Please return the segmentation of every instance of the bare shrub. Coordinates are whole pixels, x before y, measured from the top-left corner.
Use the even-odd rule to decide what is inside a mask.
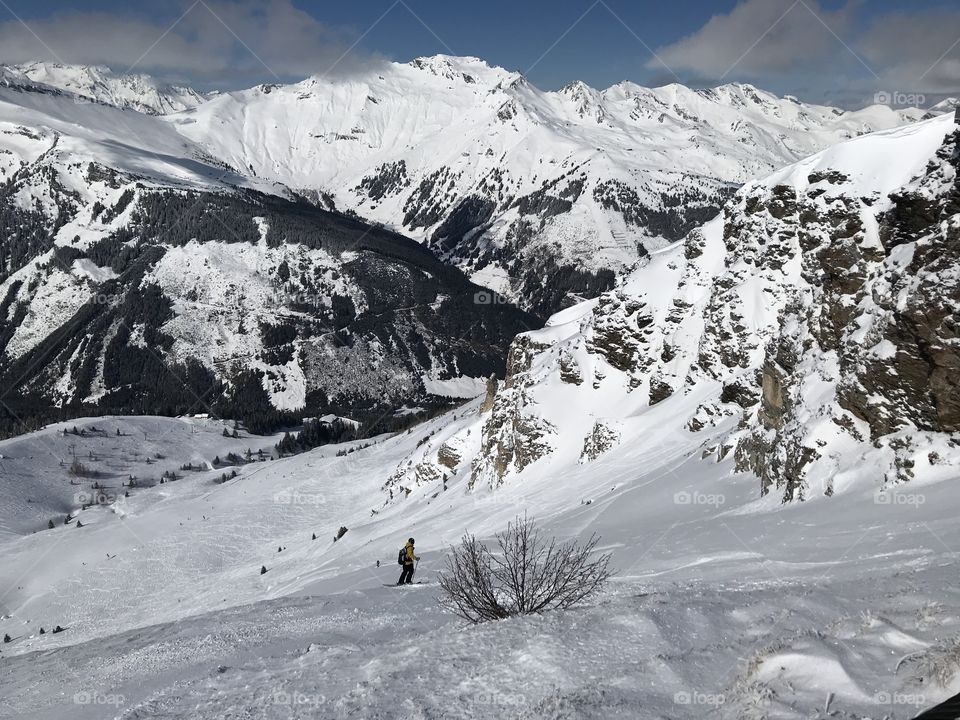
[[[548,541],[542,539],[534,521],[524,516],[509,524],[506,530],[496,535],[499,552],[492,552],[472,535],[466,534],[447,558],[447,567],[438,580],[442,591],[441,604],[463,618],[474,623],[570,607],[599,591],[610,576],[610,554],[593,557],[599,538],[595,533],[583,545],[575,540],[559,544],[554,537]]]
[[[931,647],[920,656],[916,671],[918,677],[931,679],[941,687],[949,687],[960,670],[960,636],[942,640]]]

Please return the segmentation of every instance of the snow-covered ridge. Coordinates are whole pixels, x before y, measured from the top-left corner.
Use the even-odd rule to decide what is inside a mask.
[[[34,62],[14,66],[14,69],[33,81],[70,92],[78,99],[110,105],[121,108],[128,108],[149,114],[164,114],[181,111],[195,107],[206,101],[206,96],[190,88],[161,82],[148,75],[139,73],[116,73],[105,67],[76,65],[46,62]]]
[[[921,110],[873,106],[854,113],[778,97],[747,84],[734,83],[710,89],[693,89],[674,84],[648,89],[626,81],[600,91],[577,81],[556,92],[542,92],[518,74],[474,58],[439,55],[386,65],[348,78],[312,77],[291,85],[273,84],[209,96],[138,74],[120,75],[103,68],[34,63],[4,69],[4,86],[31,90],[9,100],[36,107],[32,94],[63,93],[63,101],[89,102],[161,116],[150,129],[134,118],[110,118],[106,127],[135,123],[142,138],[179,134],[185,144],[175,152],[157,152],[149,141],[130,143],[155,155],[137,159],[134,168],[152,165],[155,157],[183,156],[230,171],[229,182],[312,197],[325,206],[353,212],[429,244],[436,253],[476,280],[544,317],[582,298],[597,296],[648,253],[678,239],[714,215],[737,186],[845,139],[914,122],[925,115]],[[90,118],[69,108],[59,114],[76,122],[84,135]],[[930,112],[949,111],[946,103]],[[75,136],[77,127],[62,130]]]
[[[0,172],[17,237],[8,243],[0,289],[8,331],[1,336],[6,363],[23,362],[121,271],[106,267],[131,250],[138,217],[165,218],[155,198],[171,187],[170,205],[183,201],[182,192],[215,192],[208,204],[245,218],[237,236],[262,237],[244,190],[252,189],[355,212],[425,241],[437,256],[466,270],[473,279],[542,314],[609,289],[621,274],[710,217],[736,185],[807,152],[873,128],[912,121],[914,114],[875,107],[856,113],[804,105],[738,83],[704,91],[673,85],[648,90],[625,82],[601,92],[577,82],[556,93],[543,93],[514,74],[475,59],[440,56],[394,65],[347,80],[313,77],[294,85],[271,85],[223,95],[184,111],[158,117],[100,103],[76,103],[74,94],[8,70],[0,87]],[[214,275],[204,261],[222,267],[213,285],[228,294],[228,310],[258,319],[278,309],[271,299],[294,263],[305,262],[322,279],[323,298],[315,309],[334,317],[333,297],[362,313],[367,303],[332,277],[340,271],[318,253],[285,252],[274,248],[204,245],[184,243],[144,275],[164,291],[179,315],[169,323],[177,353],[200,359],[211,368],[258,355],[266,347],[238,321],[225,334],[212,327],[225,316],[196,301]],[[287,367],[286,352],[256,368],[274,374],[268,392],[282,407],[293,407],[307,396],[303,364]],[[105,388],[73,385],[73,374],[62,370],[77,358],[61,357],[33,387],[59,397],[99,398]],[[435,368],[418,363],[403,370],[404,385],[420,386]],[[443,362],[443,379],[486,376],[486,371],[462,372],[450,358]],[[226,241],[220,224],[210,229],[191,216],[190,225],[206,239]],[[375,384],[360,379],[350,387],[374,387],[392,377],[390,360],[382,362]],[[311,358],[315,374],[330,382],[322,353]],[[303,293],[303,274],[291,273],[294,297]],[[116,327],[101,327],[93,345],[113,337]],[[405,313],[420,307],[413,298],[397,299]],[[383,359],[379,342],[359,356]],[[439,300],[427,310],[442,324]],[[349,252],[342,262],[358,268]]]
[[[191,110],[167,118],[178,130],[232,166],[294,188],[320,189],[334,204],[428,242],[442,257],[524,306],[548,315],[582,294],[595,295],[647,253],[677,239],[715,213],[735,187],[842,140],[916,121],[923,112],[875,106],[854,113],[781,98],[743,83],[698,90],[676,84],[650,89],[626,82],[599,91],[577,81],[556,92],[542,92],[520,76],[476,59],[439,56],[388,65],[349,79],[314,77],[293,85],[276,85],[225,94]]]
[[[457,394],[501,368],[506,347],[514,334],[539,322],[514,308],[473,302],[479,289],[414,242],[343,216],[331,215],[298,198],[285,186],[246,175],[221,161],[158,117],[97,102],[77,102],[73,94],[9,71],[0,85],[0,208],[6,235],[0,254],[0,374],[55,403],[103,403],[140,377],[117,379],[131,363],[119,359],[109,347],[142,354],[159,336],[127,315],[131,295],[157,291],[145,305],[165,307],[163,349],[152,347],[171,364],[199,362],[211,373],[231,384],[238,373],[257,372],[268,403],[275,409],[296,410],[319,391],[345,405],[396,400],[398,406],[419,401],[427,387],[453,389],[446,381],[469,378]],[[148,409],[162,411],[165,389]],[[155,393],[154,381],[143,392]]]

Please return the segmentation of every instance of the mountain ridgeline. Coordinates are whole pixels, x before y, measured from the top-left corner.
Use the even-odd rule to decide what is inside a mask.
[[[439,56],[384,66],[347,79],[310,78],[302,82],[207,96],[140,76],[118,76],[104,69],[36,63],[0,70],[0,369],[8,431],[75,414],[214,412],[265,429],[307,415],[330,413],[384,418],[394,411],[436,411],[436,398],[476,394],[486,377],[505,371],[504,358],[514,334],[537,328],[549,314],[599,296],[599,307],[632,307],[620,284],[672,242],[695,235],[744,182],[841,140],[919,120],[920,111],[872,107],[856,113],[805,104],[737,84],[699,91],[675,85],[650,89],[624,82],[601,92],[576,82],[558,92],[541,92],[521,76],[471,58]],[[677,388],[657,376],[651,380],[651,398]],[[611,355],[614,368],[628,365],[632,345]],[[614,341],[620,330],[611,317],[598,332]]]
[[[471,278],[543,317],[608,289],[649,253],[679,239],[714,216],[740,185],[843,140],[917,121],[924,111],[876,106],[853,112],[782,98],[742,83],[698,90],[675,84],[652,89],[625,82],[600,91],[577,81],[553,93],[539,90],[520,74],[487,65],[483,60],[440,55],[382,67],[346,78],[313,77],[293,85],[270,85],[218,96],[192,109],[164,117],[177,131],[232,167],[298,191],[321,192],[326,202],[394,227],[430,246],[440,258],[463,269]]]

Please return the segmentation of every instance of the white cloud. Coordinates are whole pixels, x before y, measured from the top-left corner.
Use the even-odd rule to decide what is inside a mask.
[[[834,12],[824,11],[815,0],[742,0],[727,14],[715,15],[698,31],[658,50],[656,55],[677,72],[686,71],[705,77],[721,78],[728,74],[744,77],[762,77],[772,74],[794,72],[799,62],[809,66],[821,64],[826,56],[835,56],[837,47],[844,48],[830,31],[842,37],[848,31],[856,5],[852,3]],[[647,66],[654,69],[661,63],[654,59]]]
[[[935,10],[925,12],[888,14],[874,20],[858,42],[859,51],[872,63],[883,68],[883,81],[892,89],[911,92],[956,93],[960,90],[960,10]]]
[[[15,19],[0,24],[0,62],[13,63],[42,60],[105,65],[122,72],[129,68],[210,81],[244,77],[303,76],[331,71],[345,73],[378,60],[356,50],[345,54],[353,39],[322,24],[310,15],[294,7],[289,0],[270,0],[264,3],[253,0],[203,0],[195,5],[185,4],[181,12],[187,12],[178,23],[161,23],[140,17],[93,12],[70,12],[27,23],[29,29]]]
[[[790,86],[807,86],[806,97],[862,107],[879,90],[903,93],[926,93],[928,101],[960,93],[960,10],[919,10],[870,16],[866,3],[852,0],[834,12],[825,10],[817,0],[742,0],[728,13],[714,16],[696,32],[656,51],[660,59],[676,72],[704,83],[749,79],[766,87],[795,92]],[[646,66],[654,71],[660,67],[660,60],[651,59]]]

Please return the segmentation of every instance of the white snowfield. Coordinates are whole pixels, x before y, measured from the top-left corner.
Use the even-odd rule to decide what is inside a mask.
[[[14,638],[0,653],[3,717],[25,718],[339,718],[505,717],[574,718],[811,717],[828,704],[841,717],[904,718],[960,689],[955,679],[940,688],[929,675],[933,666],[957,669],[948,644],[960,629],[960,600],[954,579],[959,540],[951,482],[899,488],[879,502],[870,486],[790,507],[757,498],[755,478],[730,475],[730,464],[704,460],[683,430],[653,412],[635,441],[590,465],[544,464],[498,490],[468,490],[460,476],[435,498],[418,490],[402,502],[384,504],[383,481],[423,438],[477,423],[477,403],[465,409],[341,458],[331,446],[295,458],[247,465],[238,478],[216,486],[213,472],[190,473],[173,484],[138,490],[112,507],[79,512],[81,523],[2,541],[0,632]],[[521,511],[535,515],[548,533],[569,537],[598,532],[618,571],[607,592],[580,610],[471,627],[436,608],[436,580],[447,546],[466,530],[486,538]],[[397,577],[396,548],[414,534],[421,559],[417,577],[432,583],[403,589],[382,587]],[[168,457],[185,459],[196,455],[174,434]],[[213,427],[195,446],[213,453],[219,436]],[[45,430],[30,437],[37,448],[57,439]],[[155,419],[129,419],[126,428],[155,428]],[[341,524],[350,530],[335,544],[332,537]],[[113,418],[79,422],[112,427]]]
[[[121,108],[128,108],[149,114],[163,114],[185,110],[196,106],[206,101],[207,97],[193,89],[160,82],[146,74],[118,74],[105,67],[76,65],[47,62],[32,62],[14,67],[31,80],[74,93],[79,102],[94,102]]]

